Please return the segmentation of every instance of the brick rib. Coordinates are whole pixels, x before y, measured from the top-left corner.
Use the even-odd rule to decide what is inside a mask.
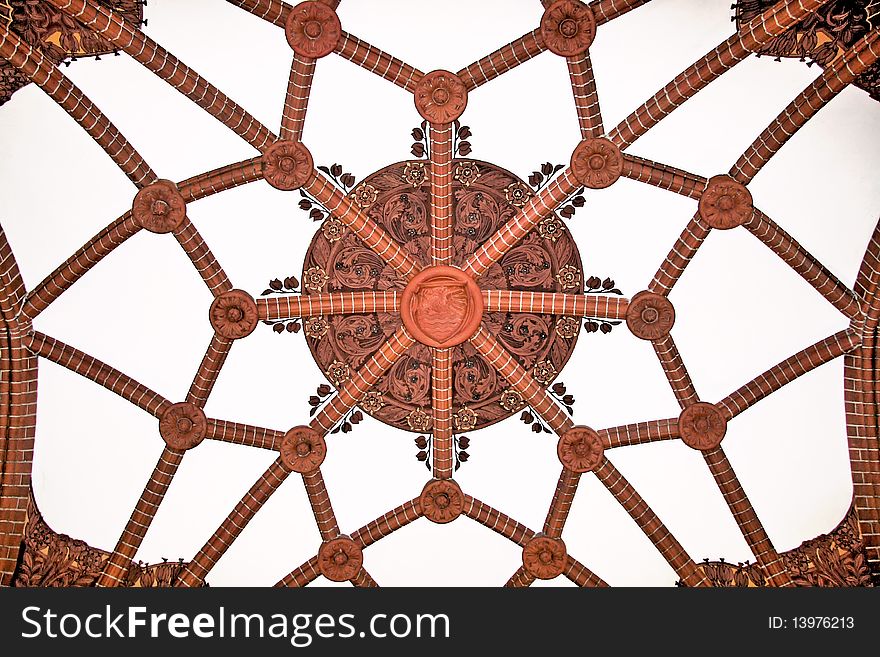
[[[618,296],[589,294],[581,295],[558,293],[550,293],[498,290],[483,290],[483,299],[486,312],[536,313],[617,320],[625,319],[629,300]]]
[[[566,58],[578,120],[582,139],[598,138],[602,136],[604,131],[596,85],[589,50],[580,55]]]
[[[262,158],[258,156],[224,166],[208,172],[203,173],[178,183],[178,188],[185,201],[189,203],[254,181],[263,179],[262,164]]]
[[[362,548],[366,548],[422,516],[422,510],[419,502],[419,498],[415,498],[386,513],[359,529],[351,535],[351,539]]]
[[[519,38],[477,61],[462,69],[457,74],[469,91],[471,91],[539,55],[546,49],[540,29],[536,29]]]
[[[629,424],[600,430],[598,433],[602,439],[605,449],[641,444],[662,440],[678,438],[678,418],[672,418]]]
[[[649,2],[651,0],[598,0],[590,4],[598,25],[608,22],[620,16]],[[552,4],[547,1],[546,5]]]
[[[671,166],[623,153],[623,160],[622,175],[631,179],[646,183],[685,196],[695,199],[699,199],[708,182],[705,178]]]
[[[332,506],[323,477],[320,469],[310,474],[302,476],[308,498],[321,536],[323,541],[334,539],[340,535],[338,524]]]
[[[213,295],[217,296],[232,289],[232,286],[226,274],[194,225],[188,217],[184,217],[183,221],[172,233],[187,255]]]
[[[276,296],[257,299],[258,317],[262,320],[275,320],[305,317],[370,313],[397,313],[400,309],[400,297],[398,291],[364,291],[362,292],[345,292],[310,295],[286,296]]]
[[[362,567],[350,581],[356,588],[379,588],[378,584],[366,570]]]
[[[185,401],[203,408],[207,402],[222,367],[227,357],[233,341],[222,337],[215,333],[212,338],[192,382],[186,397]]]
[[[693,257],[708,235],[711,229],[701,222],[698,213],[689,222],[656,273],[648,288],[652,292],[667,296],[681,276]]]
[[[318,557],[315,556],[301,566],[294,570],[277,583],[274,587],[304,587],[311,582],[318,578],[321,574],[318,568]]]
[[[433,264],[438,265],[451,264],[453,252],[452,182],[453,138],[453,124],[431,124],[429,130],[431,163],[431,253]]]
[[[564,468],[560,475],[548,513],[546,517],[542,533],[548,536],[556,538],[561,536],[566,521],[582,474],[573,472]]]
[[[452,349],[433,349],[432,370],[433,452],[433,476],[438,479],[447,479],[452,477],[454,467],[453,450],[452,405]]]
[[[469,495],[465,495],[463,510],[463,514],[519,545],[524,547],[527,542],[535,536],[535,532],[504,514]]]
[[[336,47],[335,52],[346,59],[370,72],[375,74],[412,93],[416,85],[425,74],[400,60],[356,37],[343,31],[342,37]]]
[[[285,433],[283,432],[245,424],[209,418],[207,422],[206,438],[252,447],[270,450],[278,450]]]
[[[563,573],[567,578],[580,587],[598,587],[602,588],[609,587],[607,583],[585,566],[570,556],[568,556],[565,569]]]
[[[291,6],[288,4],[279,0],[226,0],[231,4],[238,6],[252,14],[260,18],[278,26],[284,29]]]
[[[301,141],[316,64],[316,60],[294,53],[291,68],[279,135],[282,140]]]
[[[667,335],[662,338],[651,343],[662,366],[667,379],[680,406],[684,408],[700,401],[690,376],[684,364],[680,354],[671,335]]]
[[[525,588],[530,586],[536,579],[533,575],[526,570],[525,566],[520,566],[516,572],[511,577],[504,586],[507,588]]]

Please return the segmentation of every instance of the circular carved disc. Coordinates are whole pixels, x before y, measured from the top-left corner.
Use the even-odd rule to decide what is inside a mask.
[[[594,40],[596,32],[596,22],[593,12],[587,5],[575,0],[559,0],[546,9],[542,18],[540,26],[542,36],[547,47],[551,52],[564,57],[569,57],[585,53]]]
[[[449,480],[432,480],[424,487],[419,500],[424,515],[428,520],[440,524],[448,523],[455,519],[462,513],[464,501],[464,495],[456,482]]]
[[[452,165],[451,213],[452,227],[450,267],[460,269],[470,255],[529,201],[535,191],[511,173],[489,163],[457,158]],[[392,164],[358,183],[361,212],[384,229],[423,269],[431,268],[430,164],[421,159]],[[550,223],[563,224],[558,215],[549,215],[542,228],[538,226],[475,282],[482,289],[582,294],[585,274],[571,230],[550,230]],[[350,228],[329,219],[316,231],[302,267],[303,295],[344,292],[403,291],[409,283],[355,236]],[[334,385],[342,384],[376,352],[403,323],[399,311],[303,318],[307,343],[319,368]],[[433,422],[431,399],[432,353],[429,347],[418,341],[378,380],[359,405],[362,411],[392,426],[411,432],[430,433]],[[541,385],[551,384],[568,360],[581,331],[556,331],[561,315],[519,312],[484,312],[483,325]],[[452,412],[469,432],[522,412],[526,402],[467,341],[452,347]]]
[[[329,580],[337,582],[343,582],[352,579],[359,571],[363,564],[363,556],[361,548],[348,537],[340,537],[321,544],[318,555],[318,564],[320,572]]]
[[[425,75],[416,85],[414,94],[417,111],[423,118],[431,123],[438,124],[451,123],[462,115],[467,105],[468,95],[467,89],[464,84],[456,74],[443,70],[435,70]]]
[[[318,58],[323,57],[333,52],[341,37],[342,31],[340,21],[334,10],[322,2],[314,1],[307,1],[299,4],[291,9],[285,27],[286,37],[291,48],[299,55],[310,58]]]
[[[627,326],[636,337],[646,340],[656,340],[668,335],[675,322],[675,311],[670,301],[664,296],[650,292],[644,291],[634,296],[629,305],[626,317]]]
[[[754,210],[752,195],[746,187],[727,175],[720,175],[710,178],[706,188],[700,198],[698,206],[700,216],[710,227],[724,230],[733,228],[741,225],[750,219]]]
[[[560,438],[557,445],[557,455],[565,468],[577,473],[582,473],[590,471],[597,467],[603,458],[604,448],[600,437],[597,432],[590,428],[582,426],[577,426],[564,433]]]
[[[440,348],[447,348],[463,343],[475,333],[481,322],[484,306],[481,291],[472,277],[460,270],[449,266],[433,266],[422,271],[413,278],[403,292],[401,303],[401,314],[403,322],[410,334],[425,345]]]
[[[523,564],[528,572],[539,579],[552,579],[560,575],[564,571],[567,559],[566,547],[563,540],[540,535],[531,539],[523,549]]]
[[[300,188],[310,180],[314,172],[314,163],[310,152],[302,143],[282,140],[276,142],[263,153],[262,158],[263,177],[271,186],[284,191],[290,191]]]
[[[326,455],[326,443],[320,433],[307,426],[299,426],[291,429],[285,434],[280,446],[280,456],[285,465],[296,473],[307,474],[319,469]]]
[[[623,157],[618,147],[608,139],[602,138],[585,139],[578,145],[572,155],[571,165],[574,176],[585,187],[593,189],[607,188],[619,179],[622,171]]]
[[[172,231],[180,225],[186,216],[186,204],[176,185],[171,181],[162,179],[155,182],[139,190],[135,197],[132,208],[132,217],[138,225],[154,233],[167,233]]]
[[[725,418],[721,412],[714,404],[699,402],[684,409],[679,418],[678,426],[680,435],[684,443],[694,449],[704,451],[713,449],[719,446],[726,433],[727,423]]]
[[[256,304],[254,300],[248,293],[241,290],[231,290],[216,297],[212,303],[209,313],[210,322],[216,333],[222,337],[232,340],[242,338],[250,334],[256,327],[258,323],[258,317]]]
[[[160,418],[159,427],[160,435],[171,449],[179,451],[185,451],[194,447],[201,443],[205,436],[207,426],[207,422],[204,412],[192,403],[182,402],[174,404],[167,409]]]

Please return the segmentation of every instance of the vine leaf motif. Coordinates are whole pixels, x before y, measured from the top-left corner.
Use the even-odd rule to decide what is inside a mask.
[[[472,151],[472,145],[468,140],[472,135],[472,129],[468,126],[462,126],[458,120],[454,120],[454,153],[463,157],[468,156]]]
[[[292,294],[301,293],[300,286],[300,282],[296,276],[291,275],[284,278],[274,278],[269,283],[269,287],[263,291],[261,296]],[[288,318],[281,320],[262,320],[264,324],[272,326],[274,332],[280,334],[286,331],[290,333],[298,333],[302,328],[302,322],[300,317],[295,318]]]
[[[529,184],[536,192],[539,191],[548,184],[554,175],[564,168],[564,165],[560,164],[555,165],[550,162],[546,162],[539,167],[539,170],[534,171],[529,175],[528,180]]]
[[[424,464],[428,470],[432,469],[433,435],[420,435],[414,441],[415,445],[418,450],[416,454],[416,459]],[[470,440],[468,436],[464,435],[454,435],[453,439],[454,471],[457,471],[461,465],[469,460],[470,454],[466,451],[470,446]]]
[[[419,127],[413,128],[411,135],[414,141],[411,147],[411,152],[415,157],[420,158],[430,159],[430,144],[427,136],[428,124],[426,120],[421,123]]]
[[[328,175],[337,186],[346,193],[350,192],[356,180],[354,176],[348,172],[344,172],[342,165],[335,163],[329,167],[323,165],[316,168]]]
[[[330,400],[334,393],[334,392],[330,385],[325,383],[319,385],[316,390],[316,394],[309,397],[308,403],[310,407],[309,417],[313,417],[324,404]]]

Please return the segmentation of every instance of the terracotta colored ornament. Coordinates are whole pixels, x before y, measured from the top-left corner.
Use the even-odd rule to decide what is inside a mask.
[[[274,143],[263,153],[262,160],[263,177],[271,186],[284,191],[289,191],[297,189],[305,185],[314,176],[314,163],[310,152],[302,143],[290,141],[281,140]]]
[[[605,138],[592,138],[581,141],[573,152],[570,163],[575,179],[587,188],[596,189],[607,188],[619,179],[622,171],[623,157],[618,147],[612,142]]]
[[[409,283],[402,294],[401,315],[405,326],[412,336],[425,345],[440,348],[448,348],[462,343],[473,336],[479,326],[484,308],[482,294],[474,279],[457,268],[442,265],[427,268],[419,273]]]
[[[414,92],[416,109],[423,118],[433,124],[444,124],[451,123],[462,115],[467,105],[468,95],[467,89],[461,79],[454,73],[443,70],[435,70],[425,75],[417,84]]]
[[[162,179],[155,182],[139,190],[135,197],[132,208],[132,217],[139,226],[151,232],[160,234],[172,232],[182,223],[186,215],[186,203],[174,182]]]
[[[291,48],[299,55],[309,58],[321,58],[334,51],[342,35],[342,30],[339,18],[334,10],[322,2],[315,1],[301,2],[291,9],[285,27],[286,37]]]
[[[527,543],[522,552],[523,564],[528,572],[538,579],[551,580],[564,572],[567,561],[567,553],[565,544],[561,539],[538,535],[533,538]]]
[[[451,480],[431,480],[424,488],[420,496],[419,502],[425,518],[439,524],[444,524],[456,519],[463,512],[464,496],[458,484]]]
[[[248,293],[241,290],[230,290],[215,298],[210,308],[209,314],[210,322],[216,333],[222,337],[231,340],[243,338],[251,333],[256,327],[258,323],[258,314],[255,301]]]
[[[678,424],[679,434],[685,444],[694,449],[704,451],[715,449],[720,445],[726,433],[727,421],[719,409],[713,404],[702,402],[698,402],[684,409],[680,415]]]
[[[555,54],[565,57],[570,57],[582,54],[588,50],[596,35],[596,21],[592,10],[585,4],[576,0],[559,0],[548,7],[542,17],[540,25],[541,34],[548,49]]]
[[[576,426],[563,434],[560,438],[557,445],[557,455],[565,468],[576,473],[582,473],[591,471],[597,467],[604,457],[604,448],[600,437],[597,432],[590,428],[583,426]]]
[[[626,316],[626,322],[629,329],[636,337],[646,340],[656,340],[668,335],[675,322],[675,311],[670,301],[664,296],[647,291],[643,291],[634,296],[629,305]]]
[[[707,186],[700,198],[698,206],[700,217],[712,228],[725,230],[733,228],[741,225],[750,219],[754,211],[752,195],[746,187],[729,176],[725,175],[718,175],[709,179]]]
[[[280,446],[280,455],[284,464],[294,472],[305,474],[313,472],[319,468],[326,456],[326,443],[320,433],[307,426],[299,426],[291,429],[285,434]]]
[[[207,421],[204,413],[200,408],[189,402],[182,402],[171,405],[162,415],[159,424],[160,435],[165,441],[169,448],[179,451],[186,451],[200,444],[206,435]]]
[[[348,537],[343,536],[323,543],[319,549],[318,558],[318,564],[321,574],[331,581],[342,582],[350,580],[359,572],[363,565],[363,556],[361,548]]]

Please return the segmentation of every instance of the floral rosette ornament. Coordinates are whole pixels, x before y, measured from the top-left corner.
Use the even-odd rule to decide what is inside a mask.
[[[552,579],[560,575],[565,569],[567,561],[567,552],[564,542],[560,539],[539,535],[531,539],[523,549],[522,557],[525,569],[536,578],[545,580]]]
[[[291,48],[296,53],[301,56],[314,59],[323,57],[333,52],[342,35],[341,23],[335,11],[326,4],[318,1],[308,1],[301,3],[290,9],[285,28],[286,37]]]
[[[176,185],[172,181],[161,179],[139,190],[134,199],[131,212],[134,220],[138,225],[151,232],[162,234],[171,232],[180,226],[186,215],[186,204]]]
[[[467,88],[458,76],[451,72],[443,70],[437,70],[424,75],[416,85],[414,93],[416,109],[423,118],[433,124],[447,124],[451,123],[460,117],[466,108],[468,97]]]
[[[280,140],[271,145],[263,154],[261,160],[263,177],[272,186],[283,191],[291,191],[302,187],[314,176],[314,163],[310,152],[302,143],[284,140]]]
[[[571,57],[586,52],[594,40],[596,33],[596,21],[592,10],[585,4],[576,0],[559,0],[548,7],[541,18],[540,31],[548,50],[562,57]]]
[[[700,198],[698,205],[700,217],[711,227],[716,229],[727,230],[741,225],[750,219],[754,211],[752,195],[747,188],[727,175],[721,175],[710,178],[706,188]]]
[[[331,581],[338,582],[348,581],[355,577],[363,565],[363,554],[361,548],[349,538],[344,536],[326,542],[321,545],[318,555],[318,566],[321,574]]]
[[[428,520],[440,524],[445,524],[457,518],[462,513],[464,504],[464,496],[458,484],[450,480],[433,480],[425,486],[420,496],[419,501],[423,514]]]
[[[218,335],[224,338],[232,340],[243,338],[250,334],[256,327],[258,323],[258,313],[256,303],[249,294],[241,290],[231,290],[216,297],[212,303],[209,312],[210,323]]]
[[[622,174],[623,158],[619,148],[612,142],[605,138],[592,138],[581,141],[575,149],[572,155],[570,164],[574,178],[585,187],[593,189],[600,189],[609,187],[619,179]]]

